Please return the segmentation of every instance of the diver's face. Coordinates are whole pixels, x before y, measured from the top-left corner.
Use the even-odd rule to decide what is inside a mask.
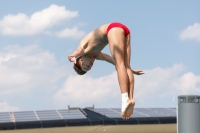
[[[82,70],[86,72],[90,70],[92,67],[95,60],[96,59],[92,56],[88,57],[90,56],[85,57],[87,56],[83,56],[80,60],[80,62]]]

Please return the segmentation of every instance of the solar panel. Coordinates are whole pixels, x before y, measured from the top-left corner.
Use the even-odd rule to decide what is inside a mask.
[[[61,110],[58,110],[58,112],[61,116],[63,119],[85,119],[86,117],[80,110],[76,109],[69,110],[65,109]]]
[[[157,112],[158,112],[164,116],[176,116],[176,111],[172,109],[173,110],[166,108],[153,108],[152,110],[156,111]]]
[[[63,119],[61,117],[56,110],[45,110],[41,111],[35,111],[40,121],[41,120],[54,120]]]
[[[147,115],[151,117],[163,117],[170,116],[171,112],[170,114],[170,111],[166,111],[168,110],[164,108],[137,108],[139,109],[134,109],[137,110],[139,112],[140,112]]]
[[[178,110],[175,108],[167,108],[167,109],[172,111],[175,112]]]
[[[8,122],[12,122],[10,117],[10,113],[8,112],[0,112],[0,123]]]
[[[20,112],[13,112],[14,117],[16,122],[29,121],[38,121],[38,120],[34,112],[35,111],[22,111]]]

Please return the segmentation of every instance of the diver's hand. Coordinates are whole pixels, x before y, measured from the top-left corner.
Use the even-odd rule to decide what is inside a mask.
[[[76,65],[76,57],[72,55],[69,55],[68,58],[70,62],[74,62]]]
[[[132,70],[133,74],[140,75],[145,74],[142,70]]]

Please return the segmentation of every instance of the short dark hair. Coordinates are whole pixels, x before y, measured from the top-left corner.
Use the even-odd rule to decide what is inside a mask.
[[[78,75],[84,75],[86,72],[81,69],[81,66],[79,60],[83,57],[81,56],[77,58],[76,61],[76,65],[75,62],[73,67],[75,71],[76,71]]]

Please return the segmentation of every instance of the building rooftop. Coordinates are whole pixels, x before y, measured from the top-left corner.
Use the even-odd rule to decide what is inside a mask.
[[[96,108],[92,107],[80,108],[72,108],[68,107],[68,109],[52,110],[27,111],[5,112],[0,112],[0,130],[7,130],[35,128],[55,127],[76,126],[84,126],[107,125],[128,125],[132,124],[136,125],[141,124],[175,124],[176,122],[176,108],[136,108],[135,107],[133,116],[129,119],[127,120],[123,120],[121,116],[120,108]]]

